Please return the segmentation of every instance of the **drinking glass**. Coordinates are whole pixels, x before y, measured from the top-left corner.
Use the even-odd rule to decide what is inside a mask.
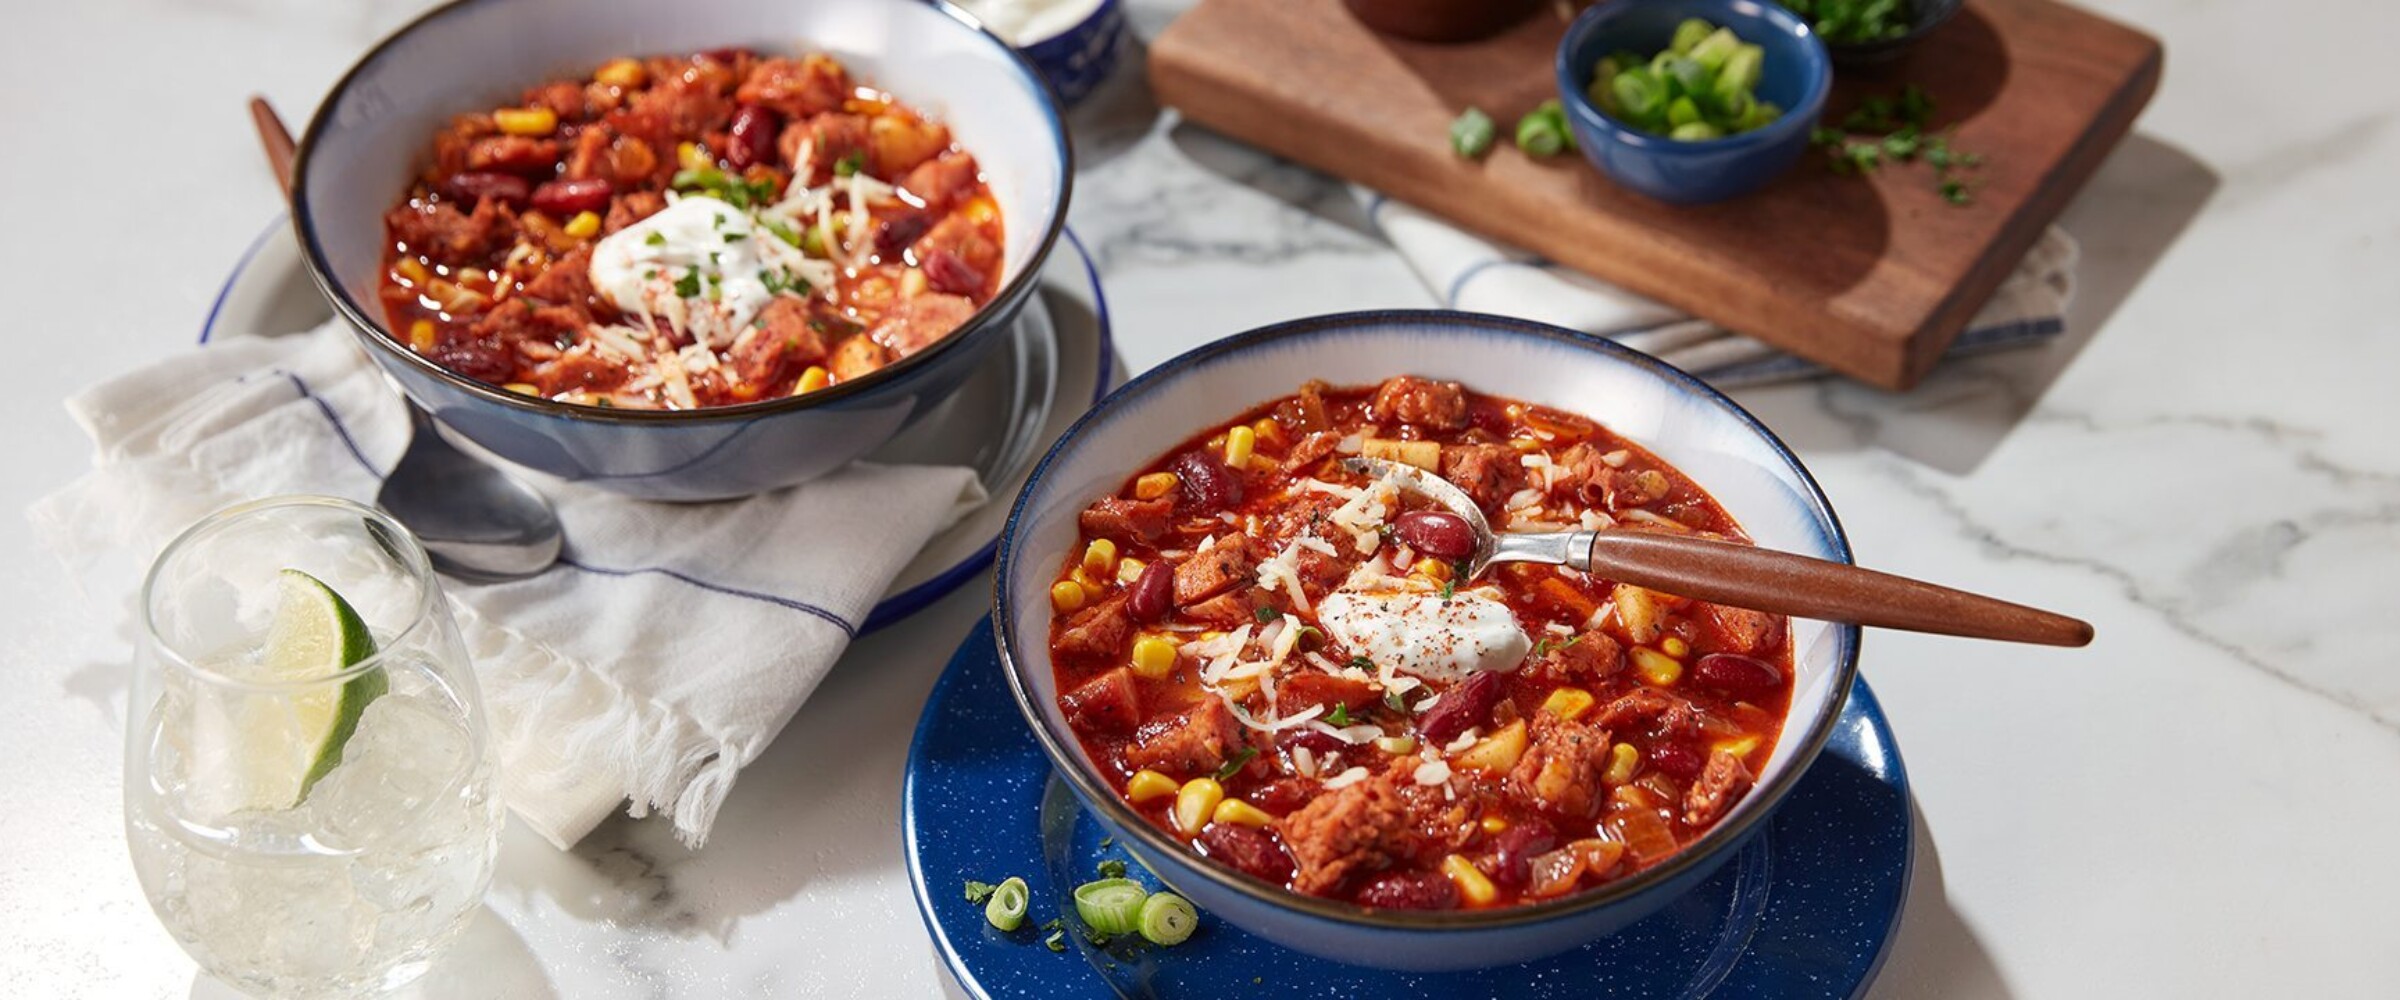
[[[245,503],[203,518],[162,550],[140,594],[141,645],[130,699],[124,809],[132,858],[148,899],[164,925],[206,972],[239,989],[266,996],[358,995],[386,991],[417,977],[468,923],[490,881],[501,820],[484,714],[469,661],[425,552],[399,523],[371,508],[337,498],[299,496]]]

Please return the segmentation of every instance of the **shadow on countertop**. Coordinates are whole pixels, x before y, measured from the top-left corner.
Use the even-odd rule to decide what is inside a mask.
[[[2082,248],[2064,334],[2045,346],[1944,362],[1910,393],[1894,393],[1838,378],[1741,390],[1732,394],[1802,454],[1882,448],[1956,476],[1972,473],[2010,435],[2196,219],[2221,186],[2218,172],[2182,149],[2138,132],[2114,152],[2057,221]]]
[[[1937,996],[1959,1000],[2007,1000],[2014,995],[1996,964],[1970,926],[1948,903],[1939,852],[1926,817],[1915,800],[1909,804],[1914,818],[1914,861],[1902,921],[1880,973],[1866,995],[1871,999]]]

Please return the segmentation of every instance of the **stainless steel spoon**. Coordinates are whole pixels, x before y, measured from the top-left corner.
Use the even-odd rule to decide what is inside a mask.
[[[471,582],[499,582],[541,574],[557,561],[563,544],[563,528],[548,499],[506,472],[462,453],[442,437],[432,416],[402,393],[412,427],[410,442],[399,462],[387,474],[375,502],[417,536],[439,572]],[[264,98],[253,97],[249,106],[264,152],[288,199],[290,193],[295,146],[287,128]]]
[[[1380,459],[1348,458],[1341,463],[1348,470],[1371,477],[1392,477],[1403,489],[1422,495],[1461,517],[1474,534],[1475,550],[1467,559],[1469,580],[1496,562],[1530,562],[1571,566],[1611,580],[1714,603],[1805,618],[1975,638],[2064,646],[2086,646],[2095,634],[2087,622],[2046,611],[1849,565],[1753,546],[1689,536],[1631,530],[1495,533],[1475,501],[1456,485],[1416,467]]]

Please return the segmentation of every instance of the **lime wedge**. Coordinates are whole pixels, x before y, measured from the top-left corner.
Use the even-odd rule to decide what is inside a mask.
[[[305,682],[332,677],[374,655],[377,644],[360,616],[339,594],[313,576],[290,568],[281,573],[279,601],[265,642],[261,665],[265,679],[280,682]],[[287,805],[303,800],[316,782],[341,762],[344,746],[355,731],[366,704],[384,693],[389,683],[384,671],[374,668],[337,685],[293,696],[285,731],[297,739],[299,754],[279,755],[285,775],[253,775],[267,785],[290,789]]]

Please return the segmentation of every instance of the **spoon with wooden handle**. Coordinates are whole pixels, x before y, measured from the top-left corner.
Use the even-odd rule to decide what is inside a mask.
[[[1402,540],[1429,554],[1466,559],[1469,579],[1498,562],[1535,562],[1575,567],[1606,579],[1719,604],[1804,618],[1966,637],[2059,646],[2085,646],[2093,639],[2094,629],[2084,620],[1855,566],[1748,545],[1689,536],[1630,530],[1494,533],[1478,505],[1456,485],[1416,467],[1380,459],[1347,458],[1342,466],[1369,477],[1390,478],[1403,489],[1427,497],[1457,517],[1459,524],[1440,524],[1440,512],[1399,525]]]

